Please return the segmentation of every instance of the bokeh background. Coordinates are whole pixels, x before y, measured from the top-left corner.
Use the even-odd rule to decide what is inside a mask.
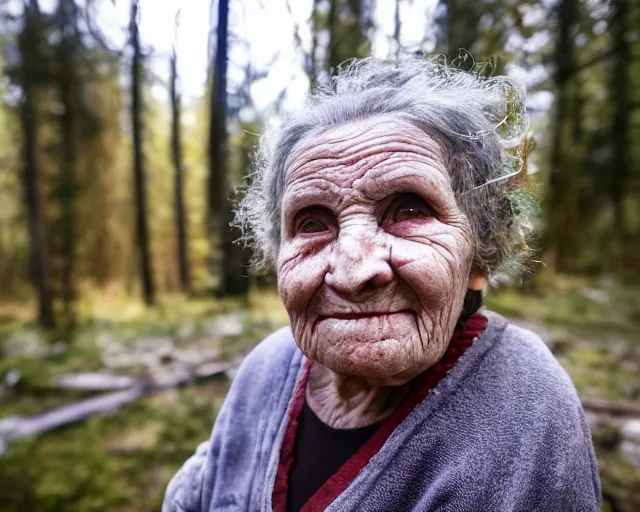
[[[640,511],[640,17],[640,2],[623,0],[0,0],[0,470],[0,509],[8,511],[158,511],[168,479],[209,433],[239,361],[258,340],[288,320],[275,291],[273,275],[256,276],[247,270],[251,252],[232,244],[238,233],[229,228],[233,198],[250,172],[251,154],[266,123],[301,105],[310,86],[324,82],[344,59],[368,55],[393,58],[409,53],[440,54],[449,62],[484,75],[507,73],[527,89],[533,151],[528,166],[529,189],[540,204],[533,262],[511,277],[496,276],[486,294],[486,305],[540,334],[572,377],[587,413],[597,452],[607,511]]]

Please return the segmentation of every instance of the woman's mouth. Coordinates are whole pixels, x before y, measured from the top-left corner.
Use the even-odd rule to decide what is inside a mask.
[[[317,321],[321,321],[326,319],[347,320],[356,320],[374,318],[384,317],[388,317],[400,314],[409,313],[409,310],[402,310],[398,311],[385,311],[365,312],[343,313],[336,313],[321,315],[320,314]]]
[[[412,312],[407,309],[403,309],[399,311],[370,311],[364,312],[342,313],[331,313],[320,315],[319,314],[314,323],[314,326],[325,320],[388,320],[397,315],[402,315]]]

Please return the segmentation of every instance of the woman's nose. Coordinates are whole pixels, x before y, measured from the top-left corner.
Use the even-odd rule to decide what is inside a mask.
[[[349,234],[341,233],[337,240],[336,247],[333,253],[328,272],[325,277],[325,281],[328,286],[341,295],[354,295],[368,288],[378,288],[388,285],[393,279],[393,271],[390,265],[388,248],[375,240],[375,236],[367,236],[367,234]]]

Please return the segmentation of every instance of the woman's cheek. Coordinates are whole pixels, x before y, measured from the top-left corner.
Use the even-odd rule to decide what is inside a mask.
[[[284,305],[290,315],[296,311],[304,310],[315,292],[321,285],[327,270],[328,254],[327,250],[322,250],[315,252],[306,251],[302,248],[292,244],[281,247],[278,262],[278,291]]]
[[[449,276],[436,252],[433,247],[406,240],[396,240],[392,246],[392,257],[391,264],[398,274],[414,291],[422,304],[436,307],[446,300],[448,291],[451,287]]]
[[[414,290],[424,307],[438,309],[454,302],[465,288],[470,262],[470,249],[446,242],[451,242],[450,237],[434,236],[427,242],[396,238],[392,244],[392,258],[391,263],[400,277]]]

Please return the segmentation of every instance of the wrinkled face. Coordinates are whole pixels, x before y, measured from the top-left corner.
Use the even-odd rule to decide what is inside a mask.
[[[283,198],[281,242],[277,262],[279,293],[289,314],[296,342],[307,357],[340,374],[366,377],[369,382],[381,385],[401,385],[438,361],[446,349],[460,313],[470,277],[473,249],[471,229],[465,215],[459,210],[437,145],[411,123],[388,116],[379,117],[334,128],[317,138],[301,142],[290,158]]]

